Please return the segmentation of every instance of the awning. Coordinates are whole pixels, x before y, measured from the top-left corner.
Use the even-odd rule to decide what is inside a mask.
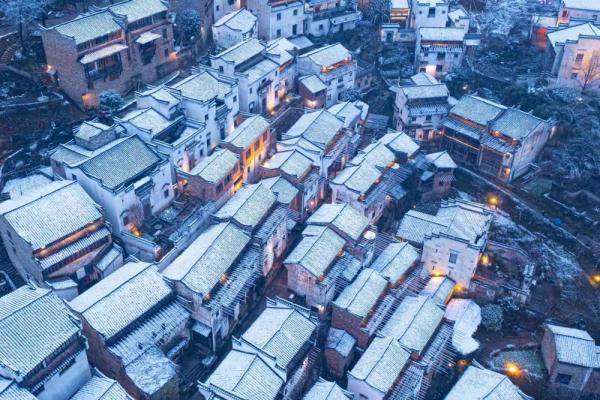
[[[93,52],[86,54],[79,62],[82,64],[88,64],[101,59],[112,55],[117,53],[129,47],[123,44],[114,44],[109,46],[108,46]]]
[[[151,32],[145,32],[139,36],[136,40],[136,43],[141,44],[145,44],[155,40],[161,37],[161,35],[157,33]]]

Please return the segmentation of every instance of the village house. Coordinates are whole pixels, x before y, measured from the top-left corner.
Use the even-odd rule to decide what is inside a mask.
[[[347,202],[357,209],[374,224],[379,220],[388,206],[394,204],[405,196],[406,192],[402,187],[403,183],[409,180],[412,174],[412,169],[407,166],[401,166],[396,163],[396,153],[390,149],[386,143],[390,143],[395,140],[390,136],[379,140],[358,151],[358,154],[347,163],[346,167],[329,182],[332,194],[332,202]]]
[[[427,154],[420,154],[415,160],[415,164],[420,173],[419,186],[419,190],[421,194],[421,198],[425,200],[442,198],[450,193],[454,179],[454,170],[458,167],[446,151]]]
[[[438,28],[447,26],[448,15],[449,11],[449,1],[445,0],[410,0],[410,27],[416,30],[423,28]]]
[[[338,386],[336,382],[331,382],[327,381],[322,378],[319,378],[302,398],[302,400],[348,400],[352,398],[352,394]]]
[[[112,243],[112,237],[100,207],[91,199],[77,182],[69,181],[58,181],[48,183],[17,198],[0,203],[0,235],[10,260],[25,280],[32,280],[41,286],[53,288],[60,297],[70,300],[123,264],[122,250]]]
[[[70,400],[134,400],[121,386],[118,382],[112,379],[108,378],[99,371],[94,368],[91,379],[86,382],[84,386],[76,392]],[[31,399],[23,399],[27,400]]]
[[[468,287],[477,267],[482,252],[485,248],[487,241],[487,234],[492,221],[493,213],[489,208],[481,204],[458,199],[443,201],[436,215],[427,214],[416,210],[409,210],[402,219],[397,234],[401,238],[422,249],[421,261],[429,275],[438,276],[447,276],[463,287]]]
[[[209,17],[208,24],[204,25],[208,32],[211,26],[225,16],[243,8],[242,1],[240,0],[214,0],[209,2],[202,2],[200,7],[196,4],[193,4],[192,7],[200,8],[204,8],[210,9],[210,16],[208,12],[204,13]]]
[[[356,25],[362,18],[362,13],[356,9],[356,3],[346,0],[308,0],[305,2],[304,21],[304,33],[316,37],[331,35],[338,32],[347,31],[355,29]]]
[[[187,173],[180,173],[185,180],[185,192],[206,202],[214,202],[217,207],[230,198],[243,183],[243,176],[239,158],[231,151],[227,149],[216,149],[213,153],[207,157],[203,158],[196,166]]]
[[[465,40],[465,33],[463,29],[451,27],[431,28],[419,28],[416,32],[415,69],[418,72],[425,72],[438,78],[442,77],[451,72],[456,68],[460,67],[463,61],[464,55],[467,49],[467,43]]]
[[[306,75],[298,78],[298,92],[303,102],[303,107],[310,109],[317,109],[325,107],[327,96],[327,91],[328,87],[316,75],[312,74],[310,75]]]
[[[466,370],[445,398],[445,400],[478,400],[486,397],[491,398],[500,398],[524,400],[532,400],[533,398],[525,394],[505,375],[486,369],[475,361]]]
[[[401,42],[410,42],[414,41],[414,30],[408,26],[411,22],[410,17],[410,11],[409,0],[392,0],[390,3],[390,9],[389,22],[383,23],[381,25],[381,41],[385,44],[389,44]]]
[[[257,36],[257,17],[244,8],[231,12],[218,19],[212,26],[213,40],[216,46],[222,49],[226,49],[239,43]]]
[[[277,114],[291,99],[292,92],[296,91],[297,69],[297,55],[299,51],[299,47],[286,38],[278,38],[267,43],[267,53],[271,59],[279,65],[278,72],[280,84],[276,94],[279,98],[279,107],[274,110]]]
[[[393,389],[394,384],[405,368],[409,361],[410,353],[402,347],[400,343],[395,339],[390,337],[378,337],[374,338],[370,345],[362,355],[352,370],[348,372],[348,381],[347,390],[353,393],[355,398],[371,400],[383,400],[389,391]]]
[[[447,302],[444,316],[444,320],[452,324],[452,332],[451,343],[453,348],[461,355],[466,356],[476,351],[480,345],[478,341],[473,336],[481,323],[481,308],[475,301],[468,299],[455,298]],[[443,301],[447,301],[452,292],[456,287],[454,281],[446,277],[431,277],[426,287],[421,294],[430,296],[441,305]],[[435,291],[428,290],[428,288],[435,288]]]
[[[63,91],[80,106],[87,108],[98,106],[100,92],[110,89],[125,94],[145,84],[150,83],[173,71],[178,65],[176,56],[173,52],[173,27],[168,15],[168,5],[160,0],[126,0],[82,15],[72,20],[42,30],[42,40],[48,65],[49,72],[53,73]]]
[[[279,38],[286,38],[304,34],[304,22],[305,18],[304,14],[305,6],[303,1],[297,0],[247,0],[247,9],[258,18],[258,36],[261,40],[268,41]]]
[[[216,55],[210,55],[210,61],[211,67],[225,75],[238,80],[239,90],[239,111],[267,115],[286,100],[284,98],[289,89],[286,85],[286,81],[282,81],[279,75],[281,53],[275,54],[268,52],[266,47],[257,38],[252,38],[231,47]]]
[[[401,85],[397,88],[394,109],[394,124],[397,130],[406,132],[419,143],[429,144],[441,138],[440,125],[443,119],[447,116],[451,106],[451,100],[447,87],[431,75],[425,72],[419,72],[406,83]]]
[[[62,300],[51,290],[39,288],[30,283],[0,298],[0,366],[0,399],[13,399],[68,400],[90,379],[91,374],[86,351],[88,345],[82,333],[81,323],[67,308]]]
[[[104,374],[117,380],[124,389],[134,398],[179,398],[179,379],[174,361],[190,340],[188,323],[190,314],[183,305],[178,302],[175,292],[168,286],[154,265],[131,260],[118,270],[69,303],[70,308],[82,319],[84,333],[90,344],[87,353],[92,363]]]
[[[371,332],[363,329],[381,300],[385,295],[389,286],[387,280],[377,271],[371,268],[367,268],[362,270],[354,281],[342,291],[332,304],[332,319],[331,324],[332,328],[342,329],[353,337],[356,341],[356,345],[363,350],[367,348],[372,338]]]
[[[537,158],[551,134],[551,122],[514,108],[508,108],[488,100],[473,95],[465,95],[451,108],[448,116],[442,123],[442,146],[455,161],[462,165],[476,169],[501,181],[508,183],[526,173]]]
[[[330,328],[325,345],[324,354],[328,369],[331,374],[337,378],[341,378],[345,376],[346,371],[354,360],[356,340],[354,337],[344,330],[340,329]]]
[[[124,240],[126,248],[129,252],[149,261],[160,258],[166,250],[151,237],[149,227],[143,228],[143,224],[172,204],[176,194],[175,178],[169,160],[157,155],[138,135],[118,137],[114,126],[96,126],[94,130],[80,128],[75,134],[75,139],[65,144],[61,144],[51,155],[52,171],[57,179],[75,179],[95,201],[102,206],[107,220],[113,233]]]
[[[420,260],[420,255],[417,249],[407,242],[391,242],[383,250],[372,263],[370,267],[378,272],[381,276],[387,280],[392,287],[398,286],[418,264]]]
[[[564,28],[548,33],[546,51],[546,68],[550,75],[550,87],[568,87],[579,91],[600,94],[600,27],[590,22]],[[598,15],[600,15],[600,6],[598,6]]]
[[[241,337],[232,341],[232,349],[218,367],[203,383],[199,383],[200,393],[208,399],[217,394],[224,398],[255,398],[275,400],[280,395],[298,398],[315,362],[315,337],[318,325],[318,319],[310,314],[309,310],[284,300],[279,299],[267,299],[267,307]]]
[[[385,134],[378,140],[382,143],[394,154],[396,159],[399,164],[404,164],[414,159],[420,150],[420,146],[415,141],[415,140],[402,131],[396,131],[392,129],[388,129],[386,134]]]
[[[545,366],[548,372],[550,385],[561,397],[573,396],[577,398],[583,393],[594,395],[600,394],[600,387],[597,382],[600,377],[600,361],[598,357],[600,346],[596,345],[594,340],[587,331],[550,324],[544,326],[544,335],[540,344]]]
[[[350,89],[354,88],[355,82],[355,77],[357,65],[350,52],[341,43],[336,43],[321,47],[299,56],[297,62],[298,75],[303,76],[315,75],[326,87],[326,96],[325,105],[330,106],[341,100],[341,94]],[[315,87],[308,90],[311,91],[318,88]],[[307,87],[318,86],[316,85],[310,85]],[[312,91],[313,95],[319,94]]]
[[[533,15],[530,33],[530,39],[534,45],[541,49],[545,48],[547,43],[548,33],[589,22],[596,25],[599,20],[600,12],[600,5],[593,0],[560,0],[557,15]]]
[[[368,117],[369,109],[369,105],[359,99],[354,101],[346,101],[340,102],[331,106],[327,109],[330,113],[341,119],[344,123],[344,128],[345,128],[356,134],[353,138],[353,142],[358,141],[358,134],[362,134],[364,131],[364,126]]]
[[[259,166],[266,158],[273,144],[273,139],[270,131],[269,122],[260,116],[256,115],[247,118],[240,124],[221,143],[221,147],[230,151],[235,154],[240,161],[241,175],[242,182],[255,182],[258,175]]]
[[[286,258],[284,262],[288,277],[287,284],[289,289],[299,296],[305,297],[309,306],[319,308],[326,308],[339,290],[340,281],[343,277],[345,264],[338,262],[346,253],[354,259],[358,259],[358,264],[364,265],[369,263],[373,254],[373,241],[376,235],[369,226],[369,221],[350,206],[346,204],[323,204],[307,221],[307,225],[302,234],[302,239]]]

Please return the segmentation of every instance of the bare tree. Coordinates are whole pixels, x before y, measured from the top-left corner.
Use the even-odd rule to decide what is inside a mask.
[[[580,82],[582,87],[582,92],[586,93],[585,92],[596,83],[600,82],[600,52],[594,52],[588,63],[583,65],[583,68]]]
[[[46,7],[51,3],[51,0],[0,0],[0,14],[4,14],[6,20],[18,27],[18,31],[21,47],[24,47],[25,40],[24,42],[25,35],[28,25],[44,12]]]

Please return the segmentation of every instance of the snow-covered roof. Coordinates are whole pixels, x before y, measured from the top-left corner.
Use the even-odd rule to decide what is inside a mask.
[[[332,184],[343,185],[350,190],[358,193],[359,194],[366,194],[369,190],[379,179],[383,171],[367,162],[364,163],[360,163],[358,166],[350,165],[343,169],[331,182]]]
[[[506,107],[502,105],[483,98],[471,95],[464,95],[449,112],[467,120],[472,121],[481,126],[487,126],[487,123],[500,115],[506,108]]]
[[[152,108],[143,108],[131,111],[118,121],[122,123],[129,123],[140,130],[148,132],[154,136],[160,133],[173,124],[173,121],[166,118],[159,112]]]
[[[60,298],[50,290],[32,287],[25,285],[0,298],[0,364],[18,377],[23,378],[56,352],[60,350],[76,336],[81,334],[81,328],[79,324]]]
[[[458,6],[448,12],[448,18],[455,24],[461,20],[462,19],[469,19],[469,15],[465,9],[461,6]]]
[[[340,118],[344,121],[344,127],[348,128],[354,121],[358,118],[362,120],[366,120],[369,110],[369,105],[359,100],[354,101],[348,101],[337,103],[328,108],[328,111]]]
[[[308,48],[313,46],[315,44],[307,37],[303,35],[299,35],[301,36],[297,36],[287,39],[293,44],[301,51]]]
[[[405,9],[409,8],[409,1],[407,0],[392,0],[391,3],[391,8],[394,9]]]
[[[595,0],[563,0],[565,8],[571,8],[585,10],[600,11],[600,4]]]
[[[356,343],[356,339],[346,331],[341,329],[330,328],[325,347],[328,349],[332,349],[334,350],[344,357],[348,357],[353,349]]]
[[[432,298],[436,303],[443,305],[447,302],[452,294],[453,290],[455,286],[455,282],[451,278],[444,276],[433,276],[429,278],[427,283],[420,293],[422,295],[428,296]]]
[[[358,165],[364,162],[366,162],[371,165],[382,169],[388,166],[396,160],[394,153],[390,150],[382,140],[379,140],[358,151],[358,154],[353,159],[349,161],[349,165]]]
[[[276,194],[278,202],[284,204],[290,204],[293,200],[299,194],[299,189],[290,182],[285,178],[281,176],[274,177],[261,180],[260,183],[270,189],[274,193]]]
[[[205,295],[209,293],[233,264],[251,239],[245,232],[231,223],[220,223],[211,226],[196,238],[163,272],[165,278],[175,281],[180,281],[190,289],[199,294]]]
[[[319,379],[302,398],[302,400],[348,400],[352,398],[352,394],[349,392],[343,389],[334,382],[325,381],[324,379],[320,378]]]
[[[246,9],[242,8],[232,12],[225,15],[218,20],[213,24],[214,27],[218,27],[225,26],[233,30],[239,31],[245,33],[250,31],[256,26],[257,17]]]
[[[369,224],[369,219],[357,210],[347,203],[339,203],[333,204],[322,204],[307,220],[307,224],[313,225],[328,226],[345,235],[355,241],[359,239]]]
[[[144,91],[136,92],[136,98],[144,97],[148,96],[161,103],[169,105],[169,108],[179,104],[180,100],[176,97],[164,86],[158,86],[156,87],[151,87]]]
[[[410,354],[399,343],[396,339],[389,337],[375,337],[352,370],[348,372],[349,376],[365,382],[374,389],[385,395],[389,391],[409,360]]]
[[[278,396],[285,382],[283,378],[264,361],[259,355],[236,350],[231,350],[207,380],[199,385],[200,389],[204,389],[217,395],[217,397],[230,398],[226,395],[232,394],[235,399],[254,400],[275,400]]]
[[[388,281],[375,270],[368,268],[360,272],[356,280],[343,290],[334,302],[335,306],[361,318],[365,318],[376,303],[379,298],[387,288]]]
[[[396,235],[411,242],[420,244],[433,235],[445,235],[458,240],[465,241],[474,246],[483,246],[492,219],[492,211],[484,205],[458,199],[444,201],[435,216],[414,210],[408,211],[402,219]]]
[[[303,238],[287,257],[284,262],[286,264],[297,264],[304,268],[315,277],[321,277],[342,250],[346,242],[345,240],[331,229],[326,227],[320,227],[312,226],[306,228],[303,233]]]
[[[313,74],[307,75],[299,78],[299,82],[307,89],[314,94],[327,90],[327,86],[322,82],[320,78]]]
[[[297,150],[289,150],[287,151],[280,151],[275,153],[272,157],[265,161],[262,167],[268,169],[279,169],[285,173],[293,177],[298,178],[307,173],[312,167],[312,160]]]
[[[189,173],[192,175],[197,176],[210,183],[218,183],[235,170],[238,166],[239,159],[237,157],[231,150],[218,148],[210,155],[202,159]]]
[[[206,102],[216,99],[222,100],[233,91],[233,89],[236,84],[235,80],[226,77],[214,71],[203,69],[187,78],[168,87],[177,95],[197,101]]]
[[[246,69],[244,67],[243,73],[247,75],[249,84],[250,84],[264,78],[269,74],[277,70],[279,64],[267,57],[263,57],[260,61],[250,67]]]
[[[84,121],[77,129],[75,136],[85,140],[89,140],[97,136],[103,132],[113,128],[113,127],[107,125],[96,121]]]
[[[20,197],[0,203],[0,214],[22,239],[29,243],[34,251],[56,242],[81,230],[90,224],[102,218],[99,208],[76,181],[56,181],[30,191]]]
[[[149,397],[160,391],[166,384],[177,378],[177,373],[176,366],[157,346],[153,345],[137,358],[125,367],[125,371],[127,375],[133,382],[144,393]]]
[[[317,327],[317,321],[310,316],[310,311],[279,299],[268,301],[266,308],[240,338],[242,342],[248,343],[254,348],[274,359],[276,364],[283,369],[287,369],[288,365],[298,357],[302,350],[306,348],[306,344],[311,338]]]
[[[343,126],[342,120],[326,110],[320,110],[303,114],[289,130],[283,134],[283,139],[286,139],[302,137],[321,149],[325,149],[330,142],[334,139]]]
[[[11,380],[0,377],[0,400],[37,400],[37,398],[24,388],[19,387],[17,383]]]
[[[502,113],[499,117],[490,123],[490,129],[498,132],[512,139],[521,140],[525,138],[539,126],[545,122],[545,121],[533,115],[514,108],[509,108]]]
[[[441,322],[444,315],[444,311],[442,307],[429,297],[420,295],[418,296],[407,296],[401,303],[381,330],[382,335],[395,338],[406,348],[418,353],[421,353],[432,337]]]
[[[418,72],[418,73],[410,77],[410,81],[415,85],[435,85],[440,83],[434,76],[425,72]]]
[[[497,400],[524,400],[533,399],[526,395],[504,375],[484,368],[478,365],[470,365],[445,398],[445,400],[478,400],[482,399]]]
[[[93,376],[73,395],[70,400],[130,400],[133,398],[128,395],[118,382],[103,375],[96,371]]]
[[[469,299],[452,299],[446,307],[444,318],[449,321],[453,321],[452,345],[457,351],[463,355],[471,354],[479,348],[479,342],[472,338],[481,322],[481,310],[478,304]]]
[[[214,56],[215,59],[222,59],[227,62],[233,63],[236,66],[262,53],[266,49],[257,38],[251,38],[235,45]]]
[[[432,153],[426,155],[425,158],[429,164],[433,164],[436,168],[441,169],[456,169],[457,165],[456,164],[451,157],[445,150],[440,152]]]
[[[380,141],[393,151],[398,153],[402,153],[409,157],[413,156],[421,147],[409,136],[405,133],[391,130],[381,138]]]
[[[132,23],[159,13],[168,11],[167,4],[162,0],[128,0],[110,5],[109,10],[116,15],[125,16],[128,24]]]
[[[421,27],[418,31],[422,41],[449,41],[462,42],[465,36],[465,32],[463,28],[443,27]]]
[[[42,174],[37,173],[25,177],[12,179],[7,181],[4,186],[2,190],[2,194],[7,195],[10,199],[14,199],[18,197],[22,196],[32,190],[37,189],[51,182],[52,180],[46,176]]]
[[[318,48],[300,56],[300,58],[307,58],[311,59],[314,63],[324,68],[328,67],[343,61],[351,57],[350,53],[343,45],[339,43],[328,45]]]
[[[556,357],[559,362],[590,368],[600,368],[600,346],[596,346],[593,338],[585,331],[573,328],[559,326],[557,325],[547,324],[546,326],[549,331],[553,333],[553,339],[556,352]]]
[[[449,94],[446,84],[426,84],[428,85],[410,86],[402,86],[399,88],[403,93],[407,99],[412,100],[418,99],[422,100],[438,98],[447,98]]]
[[[371,268],[379,272],[384,277],[393,283],[404,277],[410,268],[418,261],[420,256],[416,248],[415,248],[407,242],[398,243],[397,241],[389,244],[377,258],[372,263]]]
[[[286,38],[282,37],[268,42],[267,47],[267,55],[271,60],[275,62],[280,66],[282,66],[287,63],[293,60],[295,58],[291,53],[295,52],[297,49],[296,45],[295,45]]]
[[[240,149],[247,149],[260,138],[263,133],[269,128],[269,123],[262,116],[256,115],[248,118],[235,128],[233,132],[224,139],[224,142],[228,143]]]
[[[215,217],[220,221],[234,220],[239,224],[245,227],[254,228],[263,220],[276,202],[276,195],[265,186],[261,184],[254,184],[245,186],[237,192],[215,213]]]
[[[159,304],[172,295],[172,291],[158,272],[157,267],[143,262],[129,262],[106,277],[70,302],[70,307],[84,318],[90,326],[108,340],[117,335],[132,324],[137,323],[139,319]]]

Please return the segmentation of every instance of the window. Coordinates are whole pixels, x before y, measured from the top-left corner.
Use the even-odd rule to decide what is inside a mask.
[[[281,19],[281,13],[277,13],[276,16],[276,18],[279,22]]]
[[[562,17],[566,18],[567,16],[568,18],[568,10],[563,10],[562,15]]]
[[[437,60],[444,60],[445,58],[445,53],[441,52],[438,52],[437,55]]]
[[[169,196],[169,190],[167,189],[165,189],[163,193],[165,199],[167,199]]]
[[[323,24],[319,24],[319,26],[318,30],[321,31],[324,29]]]
[[[208,121],[209,117],[209,116],[207,113],[204,118],[205,121]]]
[[[430,7],[428,11],[428,17],[435,17],[436,12],[436,8],[434,7]]]
[[[558,373],[556,377],[555,382],[561,384],[565,385],[569,385],[572,377],[571,375],[564,374]]]
[[[237,96],[233,96],[233,101],[234,103],[237,102]]]
[[[168,57],[169,53],[169,50],[168,49],[164,49],[164,57]]]
[[[426,121],[430,121],[432,120],[432,116],[430,115],[426,115],[425,119]]]
[[[281,37],[281,29],[277,29],[276,33],[276,37]]]
[[[165,40],[166,39],[168,38],[168,31],[165,27],[162,31],[162,36]]]
[[[129,219],[128,215],[124,215],[122,218],[122,222],[124,226],[128,225],[129,223]]]
[[[223,73],[224,71],[224,70],[223,66],[219,66],[219,72]]]
[[[218,4],[216,7],[216,11],[220,11],[220,7]]]
[[[442,72],[443,68],[443,65],[436,65],[436,72]]]
[[[297,24],[294,24],[292,27],[292,34],[295,35],[297,34]]]
[[[249,93],[252,94],[253,92],[253,88],[249,88]]]
[[[571,75],[571,79],[573,79],[573,80],[578,78],[578,76],[577,72],[573,72]]]
[[[293,15],[296,16],[298,15],[298,10],[296,9],[294,10],[293,11]]]
[[[458,259],[459,253],[454,251],[451,251],[449,257],[449,262],[452,264],[456,264]]]
[[[584,56],[584,54],[583,53],[579,53],[576,55],[575,62],[577,64],[581,64],[583,60]]]

